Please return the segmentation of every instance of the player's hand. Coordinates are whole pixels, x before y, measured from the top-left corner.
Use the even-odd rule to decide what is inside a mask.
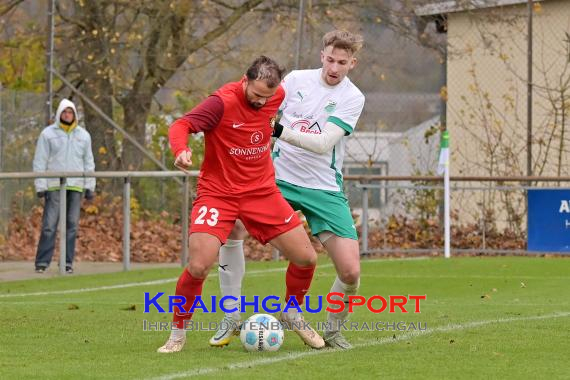
[[[190,171],[192,163],[191,156],[192,158],[192,153],[190,150],[186,150],[182,152],[176,157],[174,164],[177,168],[186,173],[189,174],[189,169]]]
[[[279,122],[275,122],[273,126],[272,137],[274,137],[279,138],[281,135],[284,127]]]

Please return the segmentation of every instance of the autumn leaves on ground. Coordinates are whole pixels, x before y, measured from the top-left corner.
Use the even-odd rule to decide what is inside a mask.
[[[122,199],[98,195],[91,203],[83,203],[76,246],[76,261],[103,261],[118,262],[122,261],[122,244],[123,224]],[[180,216],[165,212],[154,214],[139,210],[131,201],[130,247],[132,262],[180,262],[182,236]],[[13,260],[34,260],[41,228],[42,206],[35,206],[26,214],[14,213],[9,223],[6,236],[0,236],[0,261]],[[248,259],[257,260],[270,260],[273,254],[271,245],[264,246],[249,237],[246,241],[245,253]],[[322,246],[316,240],[312,239],[316,250],[322,251]],[[59,239],[56,243],[56,251],[59,246]]]
[[[123,228],[122,201],[120,197],[112,198],[99,195],[94,201],[83,205],[76,248],[76,257],[78,261],[106,261],[117,262],[122,260],[122,238]],[[171,215],[165,211],[155,215],[149,213],[132,210],[130,244],[131,262],[176,262],[180,260],[181,248],[181,225],[179,215]],[[393,215],[382,229],[377,226],[370,226],[369,239],[369,248],[401,248],[402,250],[422,248],[433,249],[434,256],[443,245],[442,232],[438,220],[417,221]],[[6,236],[0,236],[0,260],[33,260],[40,232],[42,210],[41,206],[35,206],[26,215],[16,214],[10,220]],[[488,248],[512,250],[525,248],[525,240],[509,231],[486,230],[484,235],[478,226],[469,225],[460,227],[452,226],[452,248],[481,248],[483,240]],[[245,255],[250,260],[271,260],[273,248],[269,245],[263,246],[250,237],[246,240]],[[318,252],[324,252],[323,247],[316,239],[312,238],[313,245]],[[404,253],[394,252],[398,256]]]

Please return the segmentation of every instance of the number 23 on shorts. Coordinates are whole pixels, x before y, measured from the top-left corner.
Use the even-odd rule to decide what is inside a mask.
[[[198,215],[193,223],[197,225],[202,225],[205,223],[213,227],[218,223],[219,211],[215,208],[209,208],[203,204],[198,211]]]

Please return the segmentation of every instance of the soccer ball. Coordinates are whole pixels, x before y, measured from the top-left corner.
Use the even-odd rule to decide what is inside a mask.
[[[284,338],[283,328],[280,322],[273,316],[266,314],[255,314],[246,320],[242,325],[240,335],[241,342],[247,351],[277,351],[282,345]]]

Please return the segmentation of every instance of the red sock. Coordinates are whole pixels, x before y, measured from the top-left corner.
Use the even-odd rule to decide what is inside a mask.
[[[183,305],[184,311],[181,311],[179,307],[175,306],[174,309],[174,314],[173,321],[178,329],[184,329],[184,322],[192,318],[193,313],[187,313],[186,311],[190,310],[197,296],[202,294],[202,286],[205,279],[193,278],[186,268],[184,270],[177,283],[176,290],[176,296],[184,296],[186,300],[185,304]]]
[[[301,267],[290,262],[286,274],[286,302],[288,302],[290,296],[294,296],[299,305],[303,304],[305,294],[309,291],[316,265],[313,265]]]

